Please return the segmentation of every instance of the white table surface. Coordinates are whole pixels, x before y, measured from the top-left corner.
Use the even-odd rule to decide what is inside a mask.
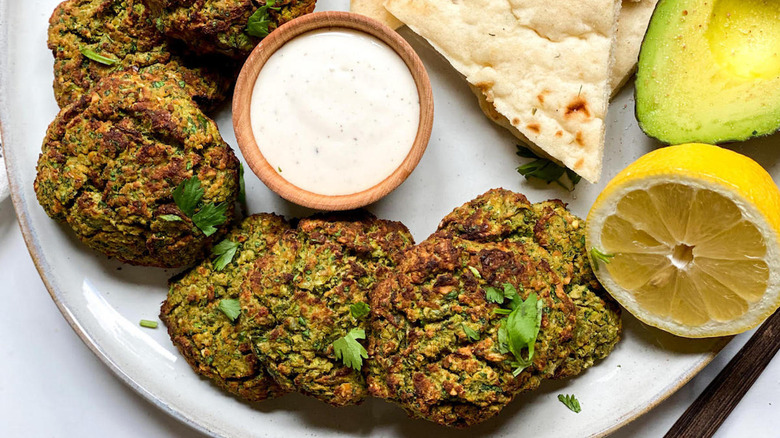
[[[0,437],[71,437],[197,437],[202,436],[156,408],[120,381],[92,353],[72,330],[59,312],[40,279],[25,246],[9,200],[0,201],[0,294],[3,298],[0,317]],[[717,437],[745,437],[756,438],[780,436],[780,359],[775,358],[718,432]],[[736,337],[707,368],[679,391],[652,411],[613,435],[617,437],[661,437],[748,339],[749,333]]]

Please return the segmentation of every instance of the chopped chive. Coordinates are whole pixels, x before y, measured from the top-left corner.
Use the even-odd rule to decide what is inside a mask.
[[[142,319],[139,323],[142,327],[155,329],[158,327],[158,323],[155,321],[153,321]]]

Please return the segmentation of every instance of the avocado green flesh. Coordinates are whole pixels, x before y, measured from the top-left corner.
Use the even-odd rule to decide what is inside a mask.
[[[654,13],[640,52],[636,83],[636,112],[641,128],[649,135],[669,144],[694,142],[713,143],[742,140],[775,132],[780,128],[780,0],[661,0]]]

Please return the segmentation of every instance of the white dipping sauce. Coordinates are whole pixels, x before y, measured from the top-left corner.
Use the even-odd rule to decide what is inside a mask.
[[[289,41],[271,56],[261,70],[253,91],[251,106],[252,130],[261,152],[269,163],[285,179],[300,188],[323,195],[343,195],[356,193],[372,187],[393,173],[408,155],[417,133],[420,113],[419,97],[413,77],[400,56],[382,41],[368,34],[347,29],[308,32]]]

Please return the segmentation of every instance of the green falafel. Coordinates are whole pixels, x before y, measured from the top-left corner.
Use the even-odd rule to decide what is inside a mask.
[[[168,296],[161,308],[160,317],[167,327],[170,337],[195,372],[208,378],[227,391],[247,401],[259,401],[278,396],[285,393],[265,371],[252,352],[248,337],[240,331],[236,322],[221,309],[238,299],[240,287],[256,260],[265,255],[290,226],[282,217],[271,214],[257,214],[245,219],[224,238],[233,255],[228,263],[220,269],[221,264],[212,258],[208,258],[192,269],[171,280]]]
[[[334,343],[354,329],[367,330],[367,317],[352,309],[366,304],[375,286],[397,264],[403,250],[413,245],[412,237],[403,224],[378,219],[366,212],[352,212],[332,216],[303,219],[295,230],[287,232],[269,254],[259,260],[241,290],[241,320],[250,336],[256,354],[276,381],[286,390],[296,390],[335,406],[361,403],[368,393],[362,371],[348,366],[339,358]]]
[[[483,242],[504,240],[539,246],[548,253],[547,260],[564,281],[564,289],[572,298],[577,308],[577,326],[575,330],[571,355],[561,367],[555,370],[555,379],[573,376],[593,365],[596,360],[605,358],[614,348],[620,337],[622,329],[620,309],[598,283],[587,258],[584,233],[585,222],[568,211],[561,201],[555,200],[532,204],[523,195],[502,189],[493,189],[456,209],[442,220],[438,230],[445,230],[470,240]]]
[[[563,282],[546,261],[547,253],[537,246],[511,242],[474,242],[440,231],[408,251],[394,274],[380,284],[372,296],[368,378],[369,390],[372,395],[399,403],[413,416],[427,419],[446,426],[465,427],[479,423],[497,414],[519,393],[537,388],[544,377],[549,377],[569,353],[568,345],[575,323],[575,306],[563,290]],[[499,312],[501,305],[488,298],[488,289],[501,289],[510,284],[521,298],[526,301],[533,292],[541,304],[541,319],[530,364],[518,366],[515,356],[508,350],[505,336],[507,317]],[[530,355],[530,350],[524,350],[523,357]]]
[[[276,1],[242,0],[145,0],[156,16],[155,22],[158,29],[167,36],[187,42],[197,54],[222,54],[238,59],[245,59],[262,38],[258,35],[253,35],[247,30],[250,19],[260,8],[264,18],[266,30],[270,32],[288,21],[313,11],[316,0],[280,0]]]
[[[54,84],[55,98],[61,108],[71,104],[88,91],[102,78],[116,71],[125,70],[168,70],[177,74],[182,85],[196,101],[207,109],[214,107],[227,98],[234,74],[230,67],[215,68],[208,66],[212,62],[187,56],[184,50],[171,44],[156,28],[149,10],[140,0],[67,0],[58,5],[49,20],[48,45],[54,56]]]
[[[104,78],[89,93],[61,111],[48,129],[39,159],[34,187],[39,202],[49,216],[70,226],[80,240],[95,250],[131,264],[165,267],[187,266],[199,259],[205,248],[224,234],[234,216],[234,206],[239,190],[239,163],[229,146],[222,140],[215,123],[202,113],[173,75],[123,71]],[[196,176],[203,193],[197,208],[224,209],[224,220],[216,221],[215,233],[204,234],[193,219],[174,202],[174,191],[184,180],[191,180]]]

